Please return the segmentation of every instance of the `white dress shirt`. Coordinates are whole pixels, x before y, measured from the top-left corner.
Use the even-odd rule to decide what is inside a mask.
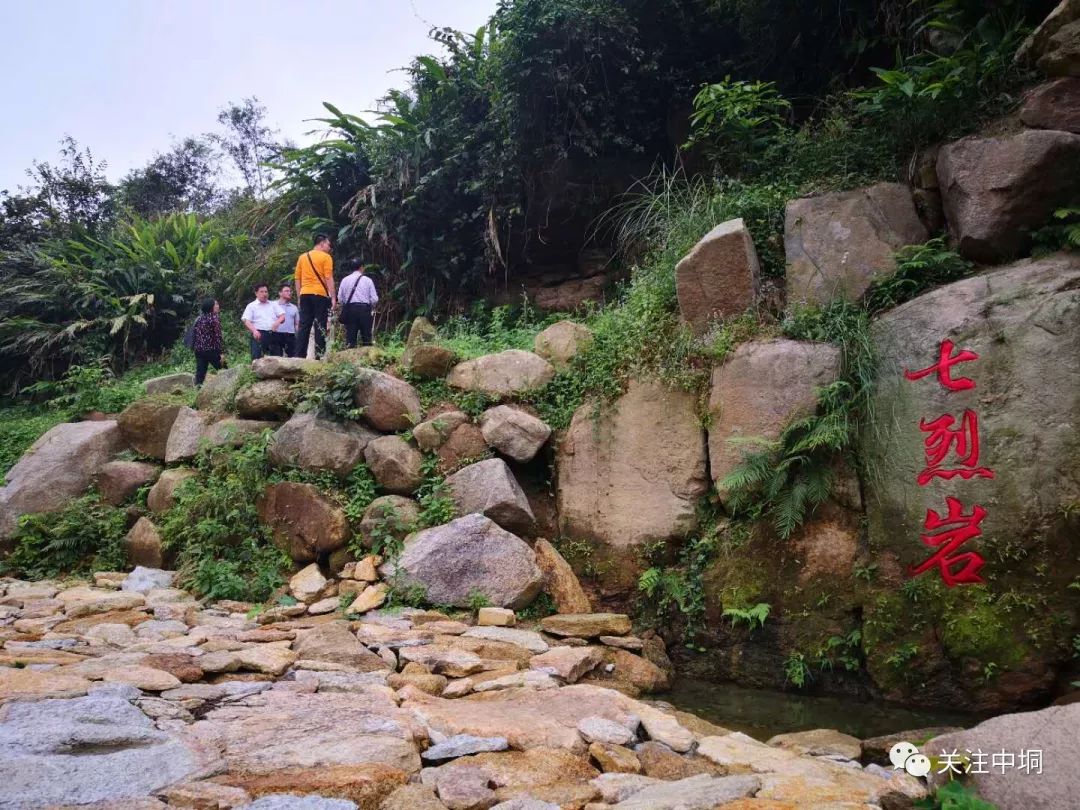
[[[343,306],[352,303],[364,303],[374,306],[379,300],[372,279],[358,271],[354,271],[345,278],[341,283],[338,295]]]
[[[257,299],[247,305],[242,315],[242,321],[250,322],[257,331],[271,331],[278,318],[285,313],[277,302],[269,300],[261,303]]]

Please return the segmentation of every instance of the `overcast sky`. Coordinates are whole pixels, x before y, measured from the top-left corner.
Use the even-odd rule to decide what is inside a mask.
[[[416,55],[440,51],[426,36],[432,25],[473,32],[495,12],[496,0],[41,0],[0,0],[0,31],[4,32],[0,71],[4,113],[0,118],[0,190],[26,183],[25,171],[33,160],[56,161],[59,140],[68,133],[108,164],[107,174],[114,182],[130,169],[142,165],[177,139],[215,129],[217,112],[229,102],[255,95],[268,109],[269,123],[300,144],[311,140],[303,134],[317,125],[303,120],[326,114],[320,103],[327,100],[349,113],[370,109],[389,87],[404,87],[406,76],[396,71]]]

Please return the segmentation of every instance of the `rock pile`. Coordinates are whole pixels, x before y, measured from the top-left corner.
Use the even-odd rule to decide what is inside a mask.
[[[506,609],[484,608],[478,616],[411,609],[376,610],[385,597],[375,570],[379,560],[365,557],[331,579],[313,564],[290,579],[291,603],[260,612],[247,603],[201,601],[172,586],[172,572],[141,569],[129,575],[101,573],[90,583],[0,581],[0,806],[23,808],[87,806],[117,808],[326,808],[468,810],[483,808],[628,808],[741,807],[740,800],[816,800],[804,808],[909,802],[926,792],[917,779],[857,763],[857,749],[844,759],[805,752],[787,740],[774,747],[636,698],[653,684],[640,678],[641,665],[657,665],[622,648],[640,646],[627,617],[615,614],[558,615],[533,626]],[[345,594],[357,594],[349,608],[338,609]]]

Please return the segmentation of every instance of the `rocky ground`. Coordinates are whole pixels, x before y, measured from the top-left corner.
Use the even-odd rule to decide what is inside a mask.
[[[555,614],[526,629],[509,609],[487,608],[453,617],[433,611],[379,608],[386,595],[370,558],[347,567],[339,581],[326,581],[314,566],[297,573],[289,586],[297,602],[260,611],[240,602],[205,603],[172,586],[172,573],[142,567],[131,574],[97,574],[94,582],[0,582],[3,648],[0,660],[0,808],[381,808],[385,810],[592,808],[900,808],[926,793],[921,780],[875,765],[859,765],[860,741],[830,731],[785,736],[764,744],[661,704],[630,697],[662,686],[670,675],[660,640],[632,636],[629,618],[615,614]],[[360,594],[345,612],[335,591]]]

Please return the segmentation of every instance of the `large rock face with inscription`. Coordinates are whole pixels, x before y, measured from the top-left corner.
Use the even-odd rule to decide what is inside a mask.
[[[870,675],[888,692],[921,702],[991,708],[1036,700],[1051,689],[1060,666],[1070,658],[1078,623],[1075,589],[1080,564],[1080,257],[1061,254],[1027,261],[943,287],[886,313],[873,328],[880,361],[872,423],[864,437],[869,544],[878,561],[877,589],[864,606],[864,641]]]

